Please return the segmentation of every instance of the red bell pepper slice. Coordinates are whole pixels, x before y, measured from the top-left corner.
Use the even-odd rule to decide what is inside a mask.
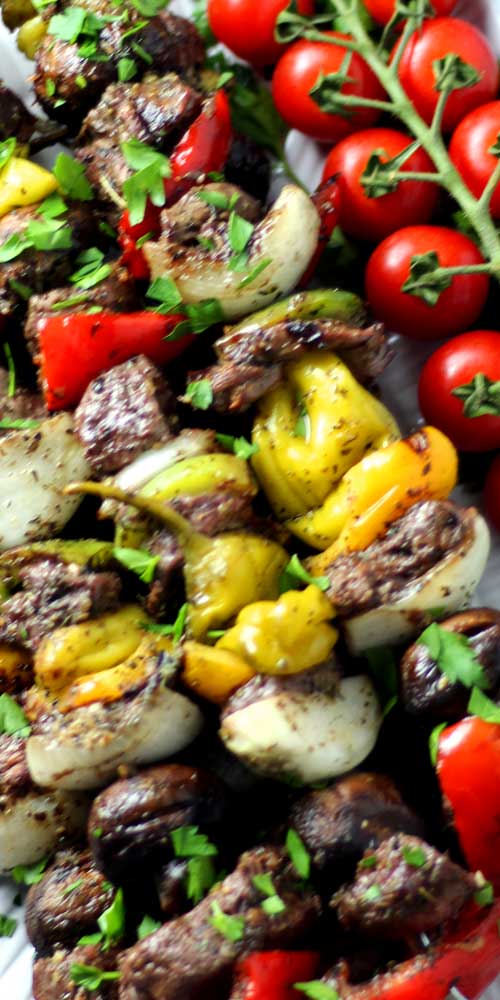
[[[464,719],[443,731],[439,738],[437,764],[437,772],[442,792],[451,808],[462,848],[468,864],[472,870],[480,870],[493,885],[496,892],[500,892],[500,725],[487,722],[475,716]]]
[[[355,986],[350,985],[340,976],[335,986],[341,1000],[447,1000],[452,986],[456,987],[469,1000],[476,1000],[500,973],[500,935],[499,931],[500,905],[498,901],[474,928],[459,939],[443,944],[425,954],[397,966],[390,972],[377,976],[368,983]]]
[[[307,981],[314,976],[319,964],[319,954],[312,952],[296,952],[270,951],[268,952],[256,952],[239,961],[236,967],[236,984],[232,996],[237,1000],[299,1000],[299,993],[292,988],[295,982]]]
[[[99,314],[82,313],[51,316],[40,320],[38,327],[39,351],[37,362],[40,366],[46,404],[50,411],[70,408],[78,404],[90,382],[100,374],[139,354],[143,354],[160,367],[183,352],[196,337],[189,334],[177,340],[165,340],[177,324],[187,318],[182,315],[164,315],[146,312],[125,314],[103,312]]]
[[[176,146],[170,158],[171,175],[164,183],[167,205],[175,202],[194,185],[200,175],[221,171],[226,164],[232,140],[231,115],[229,100],[225,92],[220,90],[205,100],[202,111]],[[162,209],[149,203],[142,223],[131,227],[128,212],[124,212],[119,224],[119,242],[123,251],[122,262],[136,279],[147,280],[149,276],[149,268],[141,248],[136,245],[138,240],[148,234],[158,235],[160,231],[160,217]]]
[[[300,287],[305,287],[313,276],[322,255],[328,244],[333,232],[339,222],[340,190],[335,176],[321,184],[311,196],[320,218],[320,228],[317,249],[300,283]]]

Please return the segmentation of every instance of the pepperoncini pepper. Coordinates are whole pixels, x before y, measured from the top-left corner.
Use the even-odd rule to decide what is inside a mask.
[[[330,654],[338,638],[338,632],[329,624],[334,613],[331,603],[316,585],[310,585],[303,591],[290,590],[275,601],[263,601],[249,605],[240,612],[234,626],[216,643],[215,650],[228,651],[240,657],[258,672],[275,675],[289,675],[304,671],[326,660]]]
[[[279,578],[290,557],[281,546],[272,540],[249,533],[232,531],[211,538],[196,531],[188,521],[156,496],[150,497],[125,492],[112,485],[89,482],[74,484],[66,489],[67,493],[86,493],[116,500],[134,507],[142,513],[162,523],[175,534],[183,550],[186,597],[189,604],[188,627],[192,636],[197,639],[203,637],[208,630],[223,626],[246,605],[258,600],[277,597],[279,590]]]
[[[210,453],[181,460],[160,473],[147,483],[140,492],[142,497],[152,497],[167,502],[179,496],[197,496],[223,489],[229,489],[235,492],[246,493],[251,497],[258,491],[246,461],[236,456],[224,453]]]
[[[325,543],[330,546],[319,555],[308,560],[308,569],[314,574],[321,575],[336,556],[343,552],[364,549],[383,533],[391,522],[398,519],[414,504],[430,498],[445,499],[456,485],[458,465],[457,454],[448,438],[435,428],[427,426],[408,438],[369,455],[349,471],[338,488],[329,497],[322,508],[294,522],[293,532],[314,547],[324,549]]]
[[[369,452],[389,444],[400,436],[397,425],[388,410],[359,384],[345,364],[336,355],[326,352],[311,352],[286,367],[286,382],[267,394],[259,405],[259,413],[254,424],[253,441],[259,449],[252,459],[253,468],[277,516],[282,519],[299,517],[320,506],[349,469]]]
[[[54,175],[44,168],[28,160],[13,155],[0,171],[0,218],[15,208],[35,204],[42,201],[58,188],[58,184]]]

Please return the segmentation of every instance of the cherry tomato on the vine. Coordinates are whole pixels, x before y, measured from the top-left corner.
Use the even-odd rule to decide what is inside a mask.
[[[310,95],[311,90],[317,85],[321,77],[339,72],[343,66],[347,51],[344,47],[334,44],[302,40],[292,44],[284,53],[276,66],[272,83],[273,96],[277,109],[289,125],[322,142],[335,142],[359,129],[372,125],[378,119],[380,112],[374,108],[349,109],[349,116],[322,111]],[[346,74],[353,81],[342,85],[342,93],[380,100],[384,98],[384,92],[374,73],[357,53],[352,54]],[[350,37],[338,33],[328,32],[332,37],[345,38]]]
[[[479,107],[462,120],[453,134],[449,148],[450,156],[462,177],[476,197],[480,197],[499,161],[500,149],[498,155],[491,153],[491,149],[498,144],[498,137],[500,133],[500,101],[494,101]],[[490,212],[494,218],[500,219],[500,185],[497,185],[490,203]]]
[[[429,124],[432,120],[440,95],[436,87],[436,63],[453,53],[475,70],[479,78],[477,82],[453,91],[448,98],[443,117],[443,131],[450,131],[471,111],[480,105],[492,100],[496,96],[499,80],[499,70],[496,56],[486,37],[473,25],[461,19],[443,17],[426,21],[420,30],[411,37],[404,50],[399,69],[400,81],[419,113]]]
[[[484,504],[487,515],[497,530],[500,531],[500,455],[494,459],[486,477],[484,489]]]
[[[433,353],[424,366],[419,381],[419,400],[421,409],[427,423],[436,426],[446,434],[460,450],[478,452],[500,448],[500,333],[486,330],[478,330],[465,333],[450,340]],[[453,393],[458,390],[459,396]]]
[[[216,38],[241,58],[256,66],[264,66],[273,64],[283,52],[283,46],[276,42],[274,35],[277,17],[288,5],[288,0],[245,0],[208,0],[208,17],[210,26]],[[311,15],[314,11],[314,0],[298,0],[298,12],[303,15]]]
[[[386,25],[393,17],[395,13],[397,0],[363,0],[366,8],[375,21],[382,25]],[[456,6],[457,0],[431,0],[431,4],[437,16],[445,16],[451,13]]]
[[[442,291],[436,303],[431,305],[415,294],[402,291],[402,287],[410,277],[410,266],[413,258],[436,252],[440,267],[453,267],[483,264],[484,260],[475,243],[462,233],[443,227],[422,225],[404,228],[386,238],[371,255],[366,269],[366,295],[376,317],[384,322],[388,328],[418,340],[434,340],[458,333],[475,323],[483,308],[488,294],[489,278],[482,274],[457,275],[452,277],[450,286]]]
[[[361,240],[378,241],[404,226],[427,222],[431,217],[438,198],[438,185],[429,182],[401,181],[394,191],[377,197],[369,197],[362,182],[362,177],[372,154],[377,153],[384,162],[397,156],[411,144],[412,139],[400,131],[384,128],[375,128],[359,132],[343,140],[334,147],[326,161],[322,180],[336,175],[340,193],[339,204],[339,224],[346,233]],[[407,171],[431,172],[435,169],[425,150],[419,149],[405,163],[401,169]]]

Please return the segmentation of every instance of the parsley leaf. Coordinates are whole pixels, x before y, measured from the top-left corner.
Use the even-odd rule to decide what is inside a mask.
[[[248,262],[248,254],[246,249],[253,233],[255,227],[249,222],[238,214],[233,210],[230,215],[228,233],[229,242],[235,256],[231,260],[229,265],[232,270],[244,270]]]
[[[418,868],[424,867],[427,861],[427,857],[425,851],[418,846],[414,847],[402,847],[402,855],[407,864],[411,867]]]
[[[79,878],[72,883],[63,890],[61,894],[62,897],[65,897],[71,894],[79,888],[84,884],[83,878]]]
[[[272,262],[271,258],[266,258],[258,263],[242,280],[237,287],[237,290],[241,290],[252,284],[260,275]]]
[[[262,909],[269,915],[276,915],[282,912],[286,909],[286,905],[276,891],[271,875],[265,873],[254,876],[252,880],[254,886],[265,898],[261,905]]]
[[[245,437],[235,437],[227,434],[217,433],[216,436],[217,441],[226,449],[233,452],[238,457],[247,460],[259,452],[259,446],[250,442]]]
[[[96,967],[75,963],[70,967],[70,975],[72,982],[83,987],[90,992],[98,990],[104,982],[115,981],[121,977],[119,971],[104,971]]]
[[[358,864],[358,868],[362,870],[367,869],[371,869],[377,866],[377,858],[373,855],[367,855],[361,859],[361,860]]]
[[[33,429],[40,425],[40,420],[20,418],[14,418],[12,419],[4,418],[0,420],[0,429],[5,430],[18,430]]]
[[[29,735],[30,729],[29,723],[23,711],[14,698],[6,693],[0,694],[0,733],[4,733],[10,735],[16,735],[20,737],[25,737]]]
[[[484,694],[479,688],[475,687],[472,691],[468,705],[468,712],[490,723],[500,724],[500,705],[497,704]]]
[[[211,384],[208,379],[202,379],[191,383],[187,386],[184,398],[196,409],[205,410],[209,409],[213,401],[213,392]]]
[[[286,848],[293,866],[300,878],[305,880],[309,878],[311,866],[311,860],[310,855],[298,833],[292,827],[288,831],[286,839]]]
[[[495,897],[493,885],[485,880],[481,873],[477,873],[476,878],[479,887],[474,895],[474,901],[478,906],[483,907],[493,905]]]
[[[31,865],[19,865],[14,867],[11,874],[15,882],[19,884],[23,884],[29,886],[37,884],[42,880],[44,872],[48,863],[49,858],[45,858]]]
[[[170,162],[166,156],[152,147],[135,139],[121,143],[121,151],[128,166],[136,172],[126,180],[123,186],[123,194],[127,203],[131,225],[136,225],[144,220],[148,197],[156,207],[162,207],[165,203],[166,197],[164,179],[171,176]]]
[[[158,921],[154,920],[151,916],[145,915],[137,928],[137,936],[138,940],[142,940],[147,937],[156,932],[163,925]]]
[[[58,192],[54,192],[45,199],[37,208],[37,212],[47,218],[56,218],[64,214],[68,211],[68,207]]]
[[[182,302],[182,296],[174,280],[168,274],[155,279],[149,287],[146,293],[147,297],[155,300],[160,304],[154,308],[157,313],[167,314],[174,313],[181,310]]]
[[[119,889],[116,894],[114,899],[110,906],[100,915],[97,922],[107,944],[117,941],[124,935],[125,929],[125,907],[124,903],[123,890]]]
[[[312,1000],[340,1000],[340,997],[337,991],[333,988],[323,983],[319,980],[314,981],[293,984],[293,989],[303,993]]]
[[[11,348],[9,344],[6,341],[3,346],[7,364],[8,376],[8,388],[7,393],[9,398],[13,398],[15,396],[17,380],[16,370]]]
[[[488,684],[482,666],[477,657],[474,649],[468,638],[457,633],[447,631],[435,622],[424,631],[418,640],[418,644],[424,645],[442,673],[453,683],[459,682],[470,688],[474,686],[484,689]]]
[[[72,229],[59,219],[44,218],[39,220],[34,219],[29,222],[25,232],[25,237],[29,241],[29,245],[40,251],[52,251],[64,249],[70,249],[72,245]]]
[[[380,887],[376,885],[371,885],[366,891],[363,895],[363,899],[369,902],[375,902],[381,898],[382,894]]]
[[[113,555],[124,567],[137,574],[142,582],[147,583],[151,583],[154,577],[155,571],[159,561],[159,556],[154,556],[145,550],[128,548],[115,547],[113,550]]]
[[[215,857],[218,853],[217,847],[211,843],[206,835],[199,832],[198,826],[184,826],[171,831],[171,837],[175,856],[187,858],[194,857]]]
[[[429,750],[431,761],[434,767],[437,765],[439,749],[439,741],[441,733],[447,728],[448,723],[444,722],[434,727],[429,737]]]
[[[208,857],[193,857],[188,860],[187,867],[188,877],[187,875],[186,892],[187,897],[196,905],[200,902],[215,883],[217,879],[215,868],[212,860]]]
[[[0,913],[0,938],[11,938],[16,930],[18,923],[16,919]]]
[[[88,289],[94,287],[110,275],[112,271],[111,265],[103,263],[105,254],[96,247],[92,247],[80,253],[77,259],[76,263],[80,265],[79,269],[71,275],[69,280],[74,284],[81,288]]]
[[[211,907],[212,915],[209,919],[209,923],[223,936],[234,943],[244,938],[245,924],[245,918],[242,916],[236,916],[225,914],[222,910],[218,902],[213,902]]]
[[[301,562],[297,554],[294,554],[285,568],[280,578],[280,592],[285,592],[288,590],[296,588],[297,581],[310,585],[314,585],[324,592],[329,588],[330,582],[327,576],[316,577],[309,574]]]
[[[180,609],[174,623],[172,624],[162,624],[148,623],[144,625],[145,630],[149,632],[165,636],[172,636],[175,643],[180,642],[184,632],[189,609],[189,603],[184,603]]]
[[[88,201],[92,200],[94,196],[93,190],[86,177],[84,166],[73,158],[65,153],[60,153],[57,157],[53,168],[53,172],[58,182],[60,187],[65,195],[75,200]]]
[[[118,61],[118,80],[121,82],[126,82],[132,80],[138,73],[136,61],[130,58],[124,57]]]

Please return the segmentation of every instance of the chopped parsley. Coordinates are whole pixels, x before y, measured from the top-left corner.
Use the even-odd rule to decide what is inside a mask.
[[[137,936],[138,940],[142,940],[154,933],[162,926],[160,922],[155,920],[150,915],[145,915],[137,928]]]
[[[127,203],[131,225],[136,225],[144,219],[148,198],[156,207],[162,207],[165,203],[166,197],[164,180],[171,176],[170,160],[154,148],[136,139],[131,139],[122,143],[120,147],[126,163],[135,172],[125,182],[123,186],[123,194]]]
[[[123,890],[119,889],[116,894],[112,903],[100,916],[97,921],[100,931],[107,946],[123,937],[125,930],[125,910]]]
[[[217,847],[209,841],[208,837],[204,834],[199,832],[199,828],[195,826],[183,826],[172,831],[171,836],[174,852],[176,857],[188,858],[193,857],[215,857],[218,853]]]
[[[79,266],[78,270],[73,273],[70,278],[70,282],[81,288],[88,289],[94,287],[101,282],[111,274],[112,268],[109,263],[104,263],[104,253],[94,246],[81,252],[77,258],[76,262]]]
[[[488,683],[481,664],[470,641],[467,637],[457,633],[448,631],[434,621],[422,634],[418,640],[418,644],[425,646],[441,672],[453,683],[458,682],[469,688],[475,687],[484,689]]]
[[[64,214],[68,211],[68,206],[58,192],[53,192],[37,207],[37,212],[47,218],[56,218]]]
[[[136,61],[130,58],[124,57],[118,61],[118,80],[121,82],[126,82],[131,80],[136,76],[138,71]]]
[[[15,735],[19,737],[28,737],[30,730],[29,722],[23,711],[14,698],[6,693],[0,694],[0,733],[4,733],[10,735]]]
[[[434,727],[429,737],[429,751],[432,764],[436,767],[439,751],[439,741],[441,734],[447,727],[447,723],[443,722]]]
[[[72,883],[63,890],[61,895],[64,897],[71,894],[82,886],[84,882],[83,878],[79,878]]]
[[[252,284],[260,275],[272,262],[272,258],[266,258],[258,263],[242,280],[237,287],[238,290],[242,290]]]
[[[368,855],[361,859],[358,865],[358,869],[371,869],[377,866],[377,858],[373,855]]]
[[[489,906],[493,904],[495,898],[493,885],[489,882],[485,881],[483,877],[479,872],[477,877],[478,881],[478,888],[474,896],[474,901],[478,906],[483,907]]]
[[[282,593],[296,588],[297,581],[310,585],[314,585],[324,592],[329,588],[330,584],[328,577],[324,576],[316,577],[311,575],[302,564],[297,554],[294,554],[281,575],[280,582],[280,590]]]
[[[239,215],[233,210],[230,215],[229,222],[228,236],[233,255],[229,263],[230,269],[236,271],[244,271],[248,264],[248,256],[247,247],[255,228],[252,223],[248,221]]]
[[[209,918],[210,924],[223,936],[227,939],[233,942],[239,941],[244,937],[245,927],[245,918],[242,916],[235,916],[224,913],[221,908],[219,902],[213,902],[211,908],[212,914]]]
[[[11,874],[15,882],[19,884],[23,884],[27,886],[38,884],[42,880],[49,858],[45,858],[31,865],[19,865],[14,867]]]
[[[18,923],[16,919],[7,915],[0,914],[0,938],[11,938],[16,930]]]
[[[416,868],[420,868],[424,867],[427,861],[427,857],[424,849],[417,846],[415,847],[402,847],[402,855],[406,863],[410,866]]]
[[[213,390],[209,379],[201,379],[191,383],[187,387],[184,397],[195,409],[206,410],[210,407],[213,401]]]
[[[71,248],[72,242],[72,230],[60,220],[47,218],[40,220],[32,219],[22,233],[13,233],[3,244],[0,248],[0,263],[6,263],[20,256],[28,249],[34,249],[42,251],[52,251]]]
[[[311,857],[298,833],[292,827],[288,831],[286,839],[286,848],[293,866],[296,872],[301,879],[306,880],[309,878],[311,866]]]
[[[259,446],[250,442],[244,437],[235,437],[227,434],[217,433],[216,436],[217,441],[226,449],[233,452],[239,458],[247,460],[259,452]]]
[[[293,989],[301,992],[312,1000],[340,1000],[340,997],[337,991],[333,988],[323,983],[319,980],[301,983],[299,982],[294,984]]]
[[[95,196],[92,188],[87,179],[84,166],[72,157],[65,153],[60,153],[57,157],[53,168],[53,172],[64,194],[74,200],[89,201]]]
[[[27,285],[22,282],[12,278],[9,281],[9,287],[21,298],[25,301],[29,300],[33,293],[33,289]]]
[[[147,584],[152,583],[156,568],[159,562],[159,556],[153,556],[145,550],[128,548],[115,547],[113,550],[113,555],[124,567],[138,575],[141,581]]]
[[[105,971],[96,967],[76,963],[71,966],[70,973],[71,980],[76,985],[83,986],[83,988],[90,992],[100,989],[101,985],[106,982],[117,981],[120,977],[119,971]]]
[[[276,891],[271,875],[265,873],[263,874],[254,876],[252,880],[254,886],[265,898],[260,907],[270,916],[276,915],[282,912],[286,909],[286,905]]]
[[[8,391],[7,393],[9,398],[13,398],[15,396],[17,380],[16,370],[11,348],[9,344],[6,341],[3,346],[7,365],[8,377]]]
[[[145,623],[144,627],[146,631],[165,636],[172,636],[175,643],[179,643],[184,633],[189,609],[189,603],[184,603],[180,609],[176,618],[173,624],[167,624]]]
[[[0,421],[0,430],[22,430],[33,429],[39,426],[40,422],[39,420],[24,418],[15,418],[11,419],[7,418],[2,418]]]
[[[363,895],[363,899],[368,902],[374,902],[380,899],[382,895],[381,888],[377,885],[371,885],[366,891]]]
[[[471,694],[468,706],[469,713],[478,717],[487,722],[491,723],[500,724],[500,706],[493,701],[487,696],[476,686]]]
[[[186,893],[188,899],[196,905],[201,901],[217,880],[217,876],[214,864],[210,857],[191,857],[187,863],[187,870]]]

